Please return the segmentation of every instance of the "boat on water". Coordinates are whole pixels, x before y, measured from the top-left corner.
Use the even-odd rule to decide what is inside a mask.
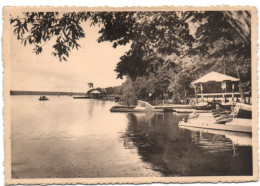
[[[252,106],[247,104],[237,103],[235,109],[237,109],[236,112],[237,112],[236,115],[237,118],[241,118],[252,119]]]
[[[173,109],[174,112],[179,113],[187,113],[185,114],[189,113],[193,113],[194,111],[195,110],[196,110],[196,113],[210,113],[211,111],[212,110],[207,110],[201,109],[203,110],[192,109]]]
[[[189,115],[189,117],[180,121],[178,125],[181,127],[185,126],[188,127],[201,128],[219,130],[232,131],[239,132],[252,133],[252,119],[250,119],[250,114],[245,114],[244,109],[248,109],[246,110],[250,112],[250,105],[239,104],[234,108],[234,112],[230,113],[227,111],[212,110],[212,112],[210,113],[201,113],[199,114],[195,112]]]
[[[223,103],[225,104],[221,103],[212,101],[213,102],[204,102],[196,104],[193,101],[193,104],[191,104],[192,108],[198,110],[209,110],[216,109],[216,105],[218,105],[225,109],[230,110],[232,109],[232,105],[234,108],[234,104],[230,103]]]
[[[145,107],[133,106],[127,106],[122,105],[118,106],[114,106],[109,110],[112,112],[145,112]]]
[[[50,100],[45,96],[40,96],[39,101],[45,101]]]

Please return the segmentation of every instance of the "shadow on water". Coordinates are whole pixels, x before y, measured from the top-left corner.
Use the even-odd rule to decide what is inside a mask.
[[[53,97],[47,102],[38,102],[38,96],[14,96],[12,100],[11,113],[12,117],[11,124],[11,160],[12,178],[16,179],[29,178],[68,178],[109,177],[150,177],[173,176],[234,175],[252,175],[252,138],[249,134],[234,133],[186,128],[178,128],[178,121],[188,115],[177,115],[173,113],[111,113],[109,109],[114,106],[115,102],[90,99],[82,100],[75,100],[70,97]]]
[[[127,115],[128,121],[128,126],[124,135],[123,135],[125,148],[133,148],[135,145],[139,154],[144,162],[148,162],[152,164],[152,169],[160,172],[167,176],[213,176],[246,175],[252,175],[252,153],[251,136],[247,134],[236,133],[211,130],[185,129],[178,127],[178,121],[185,116],[178,115],[171,113],[147,113],[144,115],[140,115],[131,113]]]

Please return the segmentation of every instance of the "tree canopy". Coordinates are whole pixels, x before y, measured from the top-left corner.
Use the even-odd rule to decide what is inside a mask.
[[[128,81],[124,85],[134,90],[136,97],[147,98],[150,92],[155,92],[159,96],[167,92],[171,92],[175,97],[182,98],[186,96],[191,81],[213,70],[240,78],[241,80],[241,91],[250,89],[251,75],[251,16],[249,11],[206,11],[202,12],[192,11],[168,11],[170,12],[161,11],[157,12],[68,12],[64,13],[56,12],[25,12],[22,17],[13,17],[9,20],[14,29],[14,33],[17,37],[25,46],[28,44],[35,46],[33,52],[40,54],[44,48],[45,43],[52,39],[56,41],[53,47],[52,55],[59,58],[60,61],[67,60],[71,51],[80,47],[78,41],[86,36],[81,24],[88,20],[91,26],[100,26],[99,34],[101,34],[97,41],[100,42],[108,41],[113,43],[114,49],[119,45],[125,45],[129,43],[131,47],[120,59],[115,69],[118,78],[128,77]]]

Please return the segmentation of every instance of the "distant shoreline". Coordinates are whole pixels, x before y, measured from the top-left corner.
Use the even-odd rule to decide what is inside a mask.
[[[71,96],[76,95],[86,95],[86,93],[82,92],[64,92],[48,91],[19,91],[11,90],[10,93],[10,95],[67,95]]]

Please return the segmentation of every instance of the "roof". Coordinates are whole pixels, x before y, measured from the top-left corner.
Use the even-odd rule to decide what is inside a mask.
[[[209,82],[216,82],[231,81],[239,81],[239,79],[226,75],[216,72],[213,71],[209,73],[196,80],[191,83],[192,84],[204,83]]]
[[[90,94],[100,94],[101,92],[97,90],[93,90],[95,91],[90,92]]]

